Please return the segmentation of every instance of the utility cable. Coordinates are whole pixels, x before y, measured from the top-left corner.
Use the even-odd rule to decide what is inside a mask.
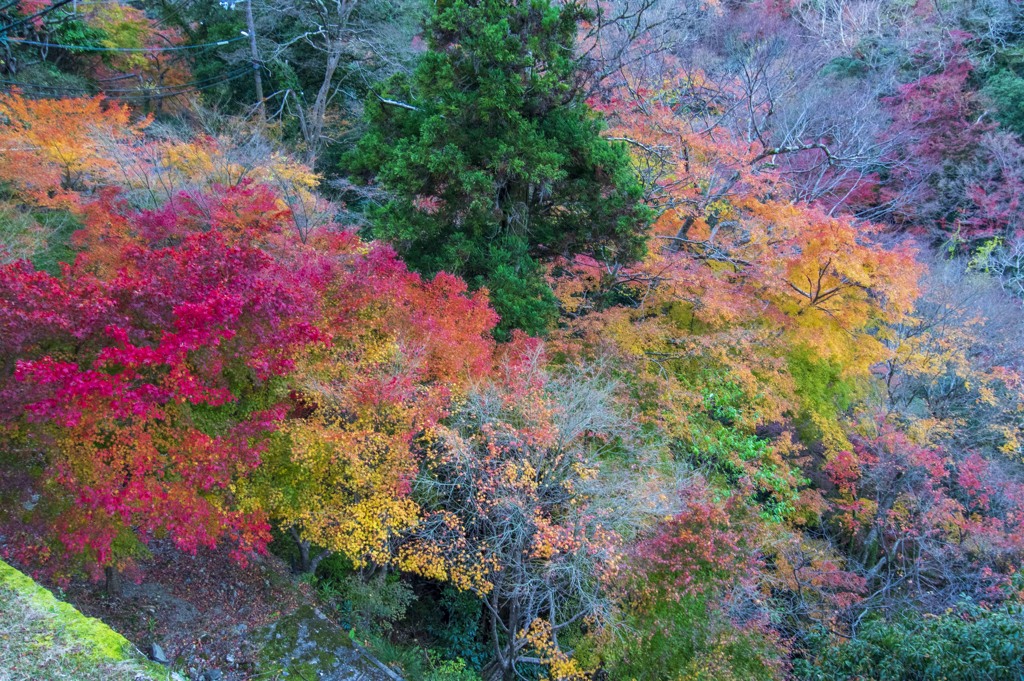
[[[147,92],[157,90],[176,89],[200,86],[217,82],[223,79],[225,75],[219,75],[195,81],[174,85],[157,85],[146,87],[115,89],[111,89],[100,87],[95,88],[101,94],[131,94]],[[87,94],[94,94],[93,88],[64,85],[53,85],[20,81],[0,81],[8,85],[20,87],[29,87],[74,93]],[[243,67],[228,73],[226,77],[232,77],[249,72],[248,67]]]
[[[6,26],[0,28],[0,34],[5,34],[10,30],[28,22],[33,19],[44,15],[72,2],[74,0],[57,0],[59,1],[29,16],[17,20]]]
[[[112,99],[125,100],[146,100],[170,98],[191,92],[204,90],[229,81],[235,80],[248,74],[250,69],[243,68],[224,76],[175,86],[160,86],[149,89],[139,89],[115,91],[101,91],[97,94],[85,89],[15,81],[0,80],[0,84],[15,87],[33,88],[57,93],[87,95],[99,94],[104,95],[110,95]]]
[[[227,45],[246,38],[243,36],[238,36],[225,40],[193,45],[184,45],[164,47],[125,48],[94,46],[82,46],[58,43],[42,42],[18,38],[8,38],[9,42],[17,44],[70,50],[96,52],[142,53],[183,51],[197,49],[202,49]]]

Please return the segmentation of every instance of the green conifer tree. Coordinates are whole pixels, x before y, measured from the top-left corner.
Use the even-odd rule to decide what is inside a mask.
[[[386,81],[367,103],[368,131],[347,160],[348,169],[363,181],[376,182],[389,192],[389,199],[371,214],[371,235],[391,242],[412,267],[429,275],[442,270],[463,276],[475,287],[487,286],[502,320],[499,336],[516,327],[537,334],[550,327],[557,315],[557,303],[544,278],[544,264],[554,258],[582,253],[622,263],[642,256],[649,216],[624,148],[600,137],[602,123],[580,95],[582,78],[574,47],[579,22],[588,18],[588,10],[573,2],[554,4],[548,0],[437,0],[426,33],[429,48],[412,77],[399,76]]]

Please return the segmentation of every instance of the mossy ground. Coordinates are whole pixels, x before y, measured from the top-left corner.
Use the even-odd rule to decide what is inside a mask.
[[[0,560],[0,681],[145,681],[172,678],[168,671],[148,661],[123,637],[98,620],[84,616],[70,605],[59,601],[48,591]]]

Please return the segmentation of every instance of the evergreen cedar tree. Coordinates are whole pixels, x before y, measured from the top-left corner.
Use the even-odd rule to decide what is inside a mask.
[[[516,328],[538,335],[551,326],[557,315],[557,302],[544,279],[544,264],[555,257],[584,253],[605,261],[634,261],[644,253],[647,215],[624,148],[601,137],[602,123],[580,97],[581,75],[573,49],[578,26],[590,13],[575,3],[555,5],[545,0],[513,1],[439,1],[427,28],[429,48],[412,77],[395,76],[367,101],[368,131],[346,163],[365,182],[377,182],[390,193],[389,199],[372,213],[371,235],[393,243],[410,267],[428,275],[444,270],[462,276],[474,288],[487,287],[500,318],[499,338]]]

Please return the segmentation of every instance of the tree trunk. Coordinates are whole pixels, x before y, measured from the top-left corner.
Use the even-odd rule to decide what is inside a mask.
[[[310,543],[302,539],[298,531],[295,527],[290,527],[289,533],[295,542],[299,552],[299,562],[297,566],[292,569],[299,574],[309,573],[311,564],[310,557]]]
[[[246,0],[246,20],[250,46],[255,88],[258,102],[257,106],[261,125],[266,123],[266,110],[261,73],[261,67],[258,53],[254,20],[252,9],[252,0]]]
[[[334,75],[340,63],[343,45],[340,35],[328,45],[324,76],[312,106],[308,110],[306,115],[307,129],[305,162],[311,167],[315,165],[322,143],[325,124],[326,112],[330,98]]]
[[[118,569],[113,566],[109,566],[104,569],[105,577],[105,588],[106,592],[109,597],[119,597],[122,592],[121,576]]]
[[[511,665],[506,665],[498,659],[494,659],[481,670],[481,674],[483,681],[507,681],[515,676],[512,672]]]
[[[495,655],[491,662],[484,667],[481,674],[484,681],[515,681],[517,676],[514,667],[514,662],[517,658],[518,651],[516,631],[513,627],[516,620],[515,616],[519,609],[513,604],[511,613],[506,623],[501,625],[509,632],[507,643],[503,644],[499,639],[498,626],[498,617],[493,610],[489,612]],[[497,602],[495,598],[495,607]]]
[[[326,549],[322,549],[314,556],[311,551],[312,547],[310,543],[302,539],[297,529],[293,527],[289,529],[289,533],[295,542],[299,550],[299,561],[298,565],[293,567],[294,571],[299,574],[303,574],[314,573],[322,560],[330,556],[332,552]]]

